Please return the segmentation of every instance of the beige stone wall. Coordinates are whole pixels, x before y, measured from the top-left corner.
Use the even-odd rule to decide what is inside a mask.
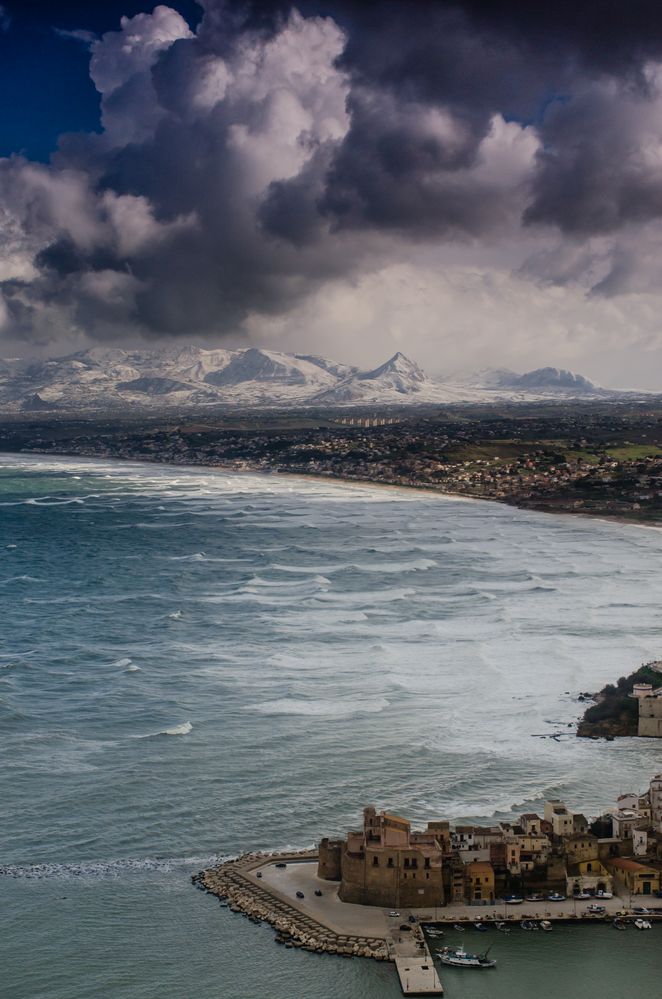
[[[341,858],[344,845],[344,841],[325,838],[319,843],[318,868],[318,877],[326,880],[337,881],[341,880]]]
[[[424,866],[424,858],[419,858],[417,870],[404,869],[404,856],[398,851],[373,851],[367,850],[363,856],[342,852],[342,877],[339,897],[345,902],[394,908],[435,906],[443,903],[442,869],[441,864],[426,870]],[[393,859],[393,865],[388,867],[388,855]],[[376,856],[379,862],[377,866],[373,863]]]
[[[639,712],[638,735],[642,737],[649,737],[662,738],[662,697],[650,697],[639,700]]]

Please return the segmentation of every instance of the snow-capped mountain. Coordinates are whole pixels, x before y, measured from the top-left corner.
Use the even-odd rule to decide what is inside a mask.
[[[255,348],[236,350],[190,347],[162,350],[126,350],[100,347],[49,360],[0,359],[0,410],[7,412],[37,412],[106,409],[187,407],[217,405],[252,407],[438,404],[514,399],[521,400],[604,397],[613,393],[597,388],[583,376],[550,367],[522,374],[505,369],[490,369],[462,377],[435,380],[428,377],[417,364],[399,352],[375,369],[363,370],[312,355],[291,354]]]
[[[450,377],[448,381],[441,379],[442,385],[451,384],[455,387],[461,386],[473,392],[477,391],[495,398],[516,400],[536,399],[543,400],[585,398],[601,398],[623,394],[599,387],[583,376],[565,369],[550,367],[544,367],[520,374],[506,368],[484,369],[466,374]]]
[[[453,396],[452,391],[445,391],[428,378],[417,364],[398,352],[383,364],[372,370],[366,371],[355,371],[332,387],[318,394],[314,401],[319,404],[336,405],[383,403],[388,402],[399,404],[408,401],[421,403],[428,402],[450,402]]]

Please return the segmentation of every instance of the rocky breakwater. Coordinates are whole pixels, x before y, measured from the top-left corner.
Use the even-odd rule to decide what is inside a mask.
[[[346,957],[363,957],[383,961],[392,959],[387,942],[381,938],[339,933],[281,898],[267,887],[247,876],[266,864],[314,859],[317,854],[313,851],[303,851],[296,854],[270,854],[250,853],[225,862],[217,867],[202,871],[192,876],[192,883],[201,890],[215,896],[233,913],[240,913],[255,923],[266,922],[274,928],[276,942],[288,948],[296,948],[320,954],[334,954]]]

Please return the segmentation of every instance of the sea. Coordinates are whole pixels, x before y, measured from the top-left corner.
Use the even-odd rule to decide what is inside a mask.
[[[507,506],[411,491],[291,477],[88,459],[3,455],[0,462],[0,992],[6,999],[328,999],[396,997],[400,992],[392,965],[286,951],[274,945],[271,928],[253,925],[190,885],[194,871],[243,851],[301,847],[360,826],[363,806],[387,807],[421,824],[435,817],[489,822],[540,809],[546,797],[559,797],[591,817],[610,807],[619,793],[645,788],[650,776],[662,770],[662,746],[653,740],[579,741],[572,726],[583,709],[577,699],[662,654],[662,532],[656,529],[516,510]],[[617,999],[629,994],[659,995],[660,933],[580,927],[494,939],[495,972],[443,971],[447,999],[515,997]]]

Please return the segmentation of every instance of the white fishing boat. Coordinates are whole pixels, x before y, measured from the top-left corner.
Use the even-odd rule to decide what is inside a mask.
[[[539,925],[542,931],[549,932],[553,929],[552,923],[548,920],[541,920]]]
[[[634,926],[639,930],[649,930],[653,927],[649,920],[639,918],[634,921]]]
[[[492,968],[496,967],[496,960],[488,958],[488,951],[484,954],[474,954],[468,953],[462,948],[453,949],[446,947],[437,952],[438,959],[445,965],[453,967],[472,968]]]

